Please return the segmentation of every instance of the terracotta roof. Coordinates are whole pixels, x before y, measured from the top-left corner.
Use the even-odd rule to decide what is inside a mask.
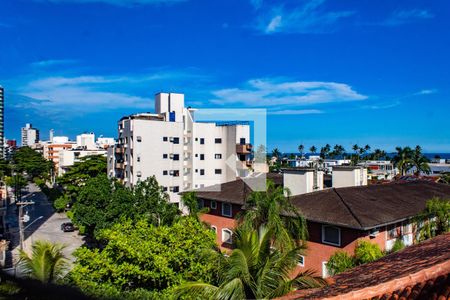
[[[348,299],[449,299],[450,295],[450,233],[448,233],[409,247],[400,251],[386,256],[374,262],[362,265],[335,276],[331,280],[331,284],[321,289],[301,290],[293,292],[279,299],[287,300],[300,299],[327,299],[331,300]]]

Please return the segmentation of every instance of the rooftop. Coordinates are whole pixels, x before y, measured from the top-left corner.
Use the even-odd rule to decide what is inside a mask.
[[[386,256],[374,262],[362,265],[330,278],[330,285],[320,289],[302,290],[293,292],[279,299],[287,300],[300,299],[393,299],[448,299],[450,295],[450,233],[448,233],[409,247],[400,251]]]

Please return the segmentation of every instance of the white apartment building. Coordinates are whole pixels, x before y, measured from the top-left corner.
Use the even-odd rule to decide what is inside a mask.
[[[359,165],[364,167],[368,169],[368,176],[369,180],[393,180],[396,175],[398,174],[398,170],[391,161],[388,161],[377,160],[373,161],[364,161],[358,164]]]
[[[67,171],[68,167],[72,166],[82,158],[87,156],[100,155],[106,156],[108,151],[104,149],[100,149],[88,150],[75,148],[75,149],[60,150],[58,154],[59,161],[58,166],[58,176],[62,176]]]
[[[93,133],[84,133],[80,135],[77,135],[76,140],[77,147],[89,150],[93,150],[98,148],[95,142],[95,134]]]
[[[155,96],[155,113],[145,113],[132,115],[122,118],[118,123],[119,136],[117,144],[113,147],[108,148],[108,176],[118,178],[128,186],[132,186],[138,182],[154,175],[158,182],[168,193],[172,203],[180,203],[179,192],[234,180],[239,176],[244,177],[250,173],[251,159],[250,128],[248,124],[238,123],[230,123],[226,124],[195,122],[194,117],[195,109],[184,107],[184,95],[173,93],[160,93]]]
[[[32,124],[28,123],[25,125],[26,126],[21,128],[21,146],[30,146],[30,147],[39,142],[39,130],[35,128],[32,127]]]
[[[96,143],[97,147],[101,148],[106,149],[110,146],[113,146],[115,144],[115,140],[114,138],[104,137],[100,136],[99,138],[98,136]]]

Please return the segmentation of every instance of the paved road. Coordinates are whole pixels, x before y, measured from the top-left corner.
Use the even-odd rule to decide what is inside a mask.
[[[30,217],[30,221],[24,224],[25,228],[30,224],[31,224],[25,231],[25,238],[24,247],[25,251],[31,249],[32,242],[39,240],[47,240],[51,242],[64,244],[66,247],[64,253],[68,259],[73,261],[74,259],[72,252],[83,244],[82,237],[77,234],[77,232],[62,232],[60,228],[61,224],[70,221],[65,214],[56,213],[51,204],[37,186],[33,184],[28,184],[28,193],[21,199],[24,201],[34,201],[36,204],[24,207],[24,214],[26,210]],[[17,213],[13,207],[8,213],[7,222],[13,226],[11,229],[12,232],[17,232]],[[14,233],[12,241],[13,252],[12,250],[13,262],[17,257],[19,245],[18,233]],[[41,215],[43,217],[32,224],[31,223],[35,220],[40,217]]]

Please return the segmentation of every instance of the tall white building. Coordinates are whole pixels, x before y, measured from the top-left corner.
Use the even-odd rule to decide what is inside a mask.
[[[76,139],[77,147],[84,148],[82,149],[92,150],[97,149],[97,146],[95,142],[95,134],[93,133],[84,133],[80,135],[77,135]]]
[[[39,142],[39,130],[35,128],[32,127],[32,124],[28,123],[27,122],[26,126],[21,128],[21,146],[32,146],[37,143]]]
[[[194,109],[184,107],[184,94],[160,93],[155,96],[155,114],[145,113],[132,115],[124,117],[118,122],[118,143],[113,147],[108,148],[108,173],[110,177],[117,177],[128,186],[132,186],[138,182],[154,175],[159,183],[168,192],[172,203],[179,203],[180,199],[179,192],[234,180],[238,177],[245,177],[250,173],[251,159],[250,128],[248,124],[240,123],[219,124],[213,123],[202,123],[194,121]]]

